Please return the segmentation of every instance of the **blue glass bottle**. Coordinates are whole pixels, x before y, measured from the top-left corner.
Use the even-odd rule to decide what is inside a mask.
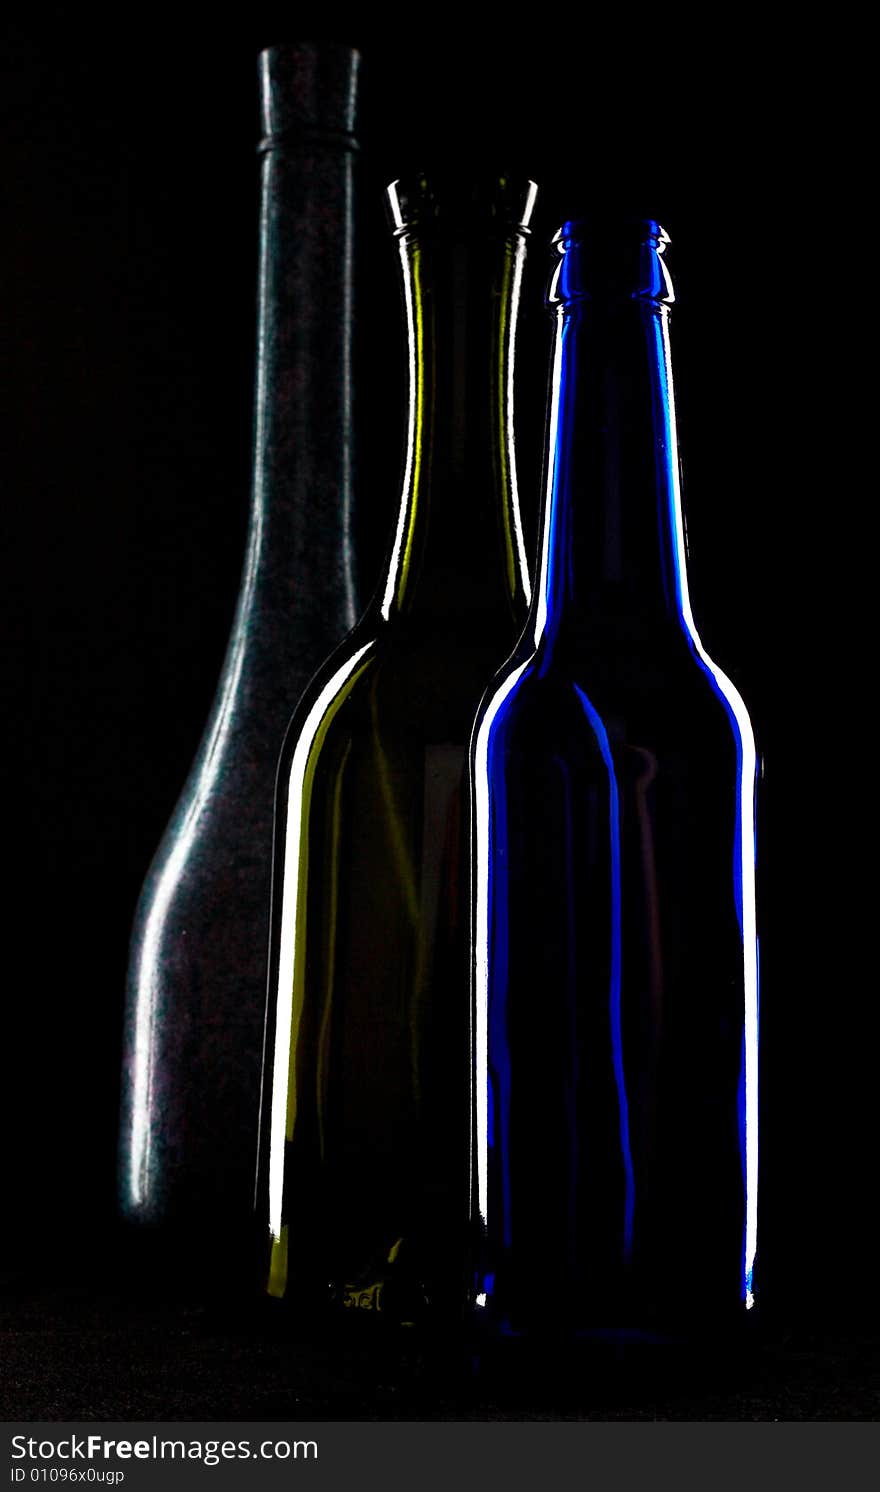
[[[672,289],[664,257],[668,239],[658,222],[566,222],[555,240],[560,256],[548,297],[556,321],[538,579],[525,631],[515,652],[483,698],[470,751],[473,854],[473,1211],[479,1245],[473,1302],[480,1319],[508,1333],[689,1335],[741,1320],[753,1304],[756,1244],[758,975],[755,900],[755,745],[746,705],[700,643],[688,595],[668,326]]]

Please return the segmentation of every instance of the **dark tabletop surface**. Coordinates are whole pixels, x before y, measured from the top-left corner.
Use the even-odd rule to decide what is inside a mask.
[[[814,1334],[775,1328],[735,1360],[728,1356],[677,1364],[652,1356],[636,1365],[603,1358],[581,1367],[533,1372],[517,1363],[479,1372],[455,1349],[384,1337],[370,1330],[330,1340],[325,1334],[298,1341],[277,1320],[247,1309],[143,1298],[81,1286],[56,1287],[8,1280],[0,1298],[0,1417],[8,1421],[389,1421],[737,1420],[741,1421],[874,1420],[880,1409],[880,1336],[833,1330]]]

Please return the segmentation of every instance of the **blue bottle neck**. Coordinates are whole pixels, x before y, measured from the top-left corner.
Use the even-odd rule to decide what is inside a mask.
[[[661,257],[666,239],[659,237],[622,245],[566,243],[550,296],[557,318],[546,465],[547,483],[536,591],[531,614],[534,640],[573,636],[578,643],[640,647],[682,623],[683,555],[667,327],[671,286]]]

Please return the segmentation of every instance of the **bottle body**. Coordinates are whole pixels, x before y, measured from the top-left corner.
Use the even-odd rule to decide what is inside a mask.
[[[538,660],[523,672],[490,733],[484,809],[489,832],[477,856],[478,873],[485,878],[491,952],[481,1014],[485,1045],[484,1156],[480,1189],[493,1311],[513,1330],[570,1322],[582,1329],[668,1330],[711,1310],[733,1321],[745,1300],[744,963],[735,889],[735,861],[741,851],[737,805],[740,763],[726,711],[698,670],[661,668],[646,682],[643,654],[634,687],[621,689],[609,655],[542,678]]]
[[[259,1226],[268,1230],[268,1290],[307,1314],[328,1306],[406,1322],[462,1308],[468,1217],[468,914],[467,745],[473,716],[486,683],[513,642],[523,583],[509,537],[518,524],[510,481],[488,436],[493,375],[510,377],[511,289],[492,294],[523,245],[514,233],[496,241],[475,274],[474,255],[456,242],[404,238],[401,249],[410,346],[410,426],[404,491],[388,572],[363,619],[312,682],[291,724],[279,767],[269,989],[261,1133]],[[458,326],[481,382],[466,411],[459,405],[454,368]],[[470,510],[475,528],[469,530],[456,527]]]
[[[541,575],[527,633],[480,707],[472,747],[475,1224],[481,1251],[473,1293],[478,1312],[503,1332],[674,1334],[736,1323],[753,1302],[757,1164],[757,949],[754,914],[754,741],[738,692],[703,651],[688,605],[665,301],[644,291],[641,271],[622,304],[597,305],[571,293],[559,306]]]
[[[350,136],[327,130],[351,131],[358,58],[347,48],[273,48],[260,56],[263,121],[253,486],[246,556],[232,633],[212,711],[192,770],[145,883],[132,934],[126,1009],[120,1149],[120,1206],[125,1217],[171,1237],[201,1235],[209,1221],[223,1220],[204,1259],[207,1268],[232,1245],[247,1247],[251,1215],[264,1005],[275,767],[290,711],[323,656],[353,622],[355,580],[352,537],[351,248],[353,233],[353,160]],[[327,228],[331,222],[338,237],[333,261],[325,255]]]
[[[474,709],[503,644],[458,652],[454,688],[450,688],[448,640],[431,648],[415,645],[401,634],[355,635],[329,673],[316,679],[302,705],[311,727],[294,729],[279,772],[278,875],[284,886],[270,986],[282,1002],[281,970],[286,968],[291,1000],[273,1018],[273,1093],[283,1095],[284,1112],[271,1114],[273,1137],[284,1126],[283,1162],[274,1184],[285,1200],[272,1225],[274,1247],[269,1293],[282,1295],[295,1280],[294,1304],[319,1300],[410,1317],[434,1305],[445,1280],[457,1299],[463,1281],[451,1261],[462,1258],[467,1220],[468,1006],[466,744]],[[291,862],[297,862],[298,885],[292,885]]]

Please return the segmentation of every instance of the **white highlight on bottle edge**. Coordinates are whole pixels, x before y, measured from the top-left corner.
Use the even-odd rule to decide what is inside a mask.
[[[272,1097],[270,1120],[269,1181],[269,1225],[272,1236],[277,1239],[281,1236],[285,1139],[292,1026],[294,975],[299,893],[304,783],[311,748],[326,712],[338,692],[373,643],[369,641],[343,663],[323,688],[307,716],[293,754],[289,776],[287,817],[283,869],[280,949],[278,975]]]
[[[488,1002],[489,980],[489,872],[490,824],[488,754],[492,728],[500,710],[531,660],[527,660],[504,680],[487,708],[476,736],[474,773],[475,817],[475,882],[476,898],[474,940],[475,1001],[474,1020],[475,1115],[479,1214],[485,1226],[488,1218]]]
[[[515,400],[514,396],[515,372],[516,329],[518,324],[519,305],[526,252],[526,245],[522,237],[517,236],[514,252],[514,260],[511,287],[509,357],[509,365],[507,373],[506,408],[507,417],[506,436],[508,444],[508,468],[511,490],[510,499],[518,568],[522,580],[526,604],[531,603],[531,579],[523,531],[519,496],[514,436],[515,426]],[[538,187],[531,182],[523,215],[523,222],[530,222]]]
[[[398,574],[405,533],[410,522],[413,498],[412,487],[418,414],[416,394],[418,369],[417,364],[418,356],[412,286],[408,270],[405,241],[401,240],[399,250],[403,264],[402,278],[404,293],[409,359],[409,386],[407,444],[402,490],[407,496],[407,502],[401,502],[391,559],[388,568],[388,578],[380,612],[385,620],[389,619],[399,578]]]

